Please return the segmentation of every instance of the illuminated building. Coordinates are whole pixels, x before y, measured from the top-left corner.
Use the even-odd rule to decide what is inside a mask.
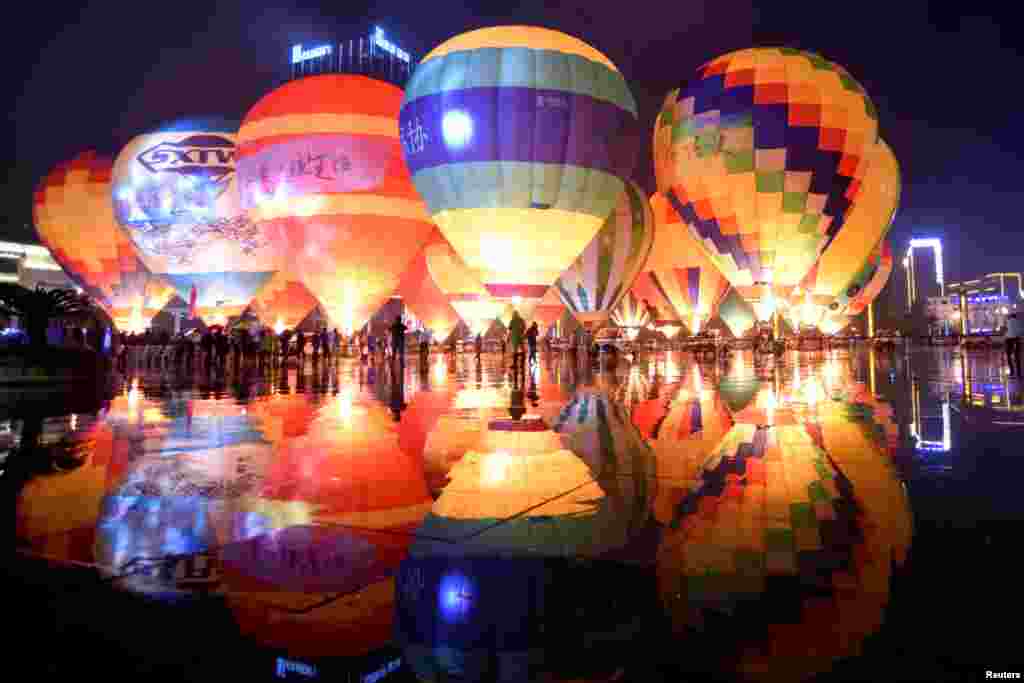
[[[1022,286],[1022,273],[990,273],[981,278],[948,284],[945,289],[948,294],[969,295],[987,295],[996,294],[1005,297],[1009,300],[1024,299],[1024,286]]]
[[[919,301],[925,301],[932,296],[943,296],[945,292],[942,245],[940,240],[935,238],[913,238],[902,262],[906,275],[907,297],[907,307],[909,311]]]
[[[71,289],[75,286],[52,256],[49,250],[43,246],[2,241],[0,245],[0,282],[15,283],[33,290],[38,285],[48,288],[62,288]]]
[[[374,26],[367,35],[336,44],[292,45],[288,57],[291,70],[291,80],[306,76],[330,73],[362,74],[403,87],[410,75],[415,62],[411,55],[390,41],[380,27]]]

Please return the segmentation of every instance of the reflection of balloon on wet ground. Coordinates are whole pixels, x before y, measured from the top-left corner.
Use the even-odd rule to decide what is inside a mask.
[[[644,569],[615,563],[582,564],[531,557],[526,553],[500,558],[414,555],[401,565],[397,581],[395,641],[402,649],[406,663],[419,681],[616,681],[625,660],[643,634],[644,620],[652,605],[654,592]]]
[[[514,421],[484,417],[487,427],[477,432],[477,441],[450,467],[449,480],[420,529],[398,576],[396,637],[417,677],[432,681],[456,674],[472,680],[543,680],[573,678],[590,663],[593,671],[613,670],[622,663],[592,653],[597,644],[614,645],[618,654],[623,642],[637,635],[646,583],[638,578],[642,570],[616,562],[578,565],[579,558],[612,557],[633,540],[646,521],[654,466],[649,452],[621,409],[603,395],[579,393],[550,425],[545,419]],[[617,590],[596,603],[588,586],[615,584]],[[581,659],[581,647],[591,654]]]
[[[892,567],[902,561],[910,540],[910,516],[902,486],[885,452],[890,414],[860,387],[836,386],[837,399],[823,394],[808,405],[799,391],[786,393],[773,403],[761,399],[774,389],[764,385],[734,416],[738,422],[713,451],[698,480],[666,529],[658,559],[658,572],[664,603],[677,629],[690,629],[696,647],[706,648],[706,657],[696,669],[724,667],[756,680],[797,679],[828,670],[835,659],[856,654],[865,638],[879,628],[887,602]],[[796,400],[792,410],[782,404]]]
[[[713,449],[733,425],[733,421],[718,392],[703,383],[698,366],[692,366],[690,376],[684,376],[679,382],[663,387],[656,396],[634,405],[630,418],[655,454],[658,490],[654,505],[655,518],[665,524],[671,517],[672,511],[697,479]]]

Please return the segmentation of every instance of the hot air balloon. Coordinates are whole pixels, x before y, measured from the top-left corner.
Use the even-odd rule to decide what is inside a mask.
[[[197,294],[197,315],[208,323],[225,323],[228,317],[241,314],[261,287],[269,281],[280,260],[260,226],[250,223],[240,205],[235,173],[235,139],[238,122],[214,118],[198,118],[178,121],[132,139],[122,150],[114,163],[112,193],[115,216],[131,238],[150,271],[164,276],[186,302],[194,286]]]
[[[317,307],[318,302],[301,281],[299,277],[284,270],[279,270],[257,294],[250,304],[250,309],[264,324],[272,327],[278,334],[285,329],[295,329]]]
[[[671,304],[676,314],[690,329],[693,334],[699,333],[707,322],[717,314],[719,305],[729,286],[728,281],[706,255],[665,195],[655,193],[650,199],[657,228],[655,249],[644,276],[650,280],[649,286],[655,289]]]
[[[150,320],[172,297],[174,291],[150,273],[140,259],[134,247],[115,219],[110,199],[112,162],[88,151],[55,168],[43,181],[34,196],[34,222],[41,240],[71,279],[101,306],[121,330],[138,333],[148,328]]]
[[[878,136],[875,108],[862,87],[843,68],[815,54],[784,48],[753,48],[726,54],[703,65],[693,83],[668,95],[655,125],[654,154],[659,191],[666,194],[694,235],[724,275],[757,310],[759,318],[766,321],[774,311],[776,299],[785,299],[836,237],[861,190]]]
[[[862,289],[850,302],[844,313],[849,316],[856,316],[863,312],[881,292],[887,283],[893,268],[893,255],[890,241],[885,240],[878,247],[877,251],[872,257],[873,267],[870,275]]]
[[[652,323],[647,307],[630,292],[621,301],[611,315],[611,319],[614,324],[623,329],[628,341],[635,341],[641,329],[648,327]]]
[[[631,143],[636,124],[636,104],[623,77],[609,59],[588,44],[558,31],[529,26],[504,26],[476,30],[453,37],[427,54],[408,83],[400,117],[405,155],[415,183],[443,234],[492,295],[513,303],[527,320],[545,292],[592,240],[619,199],[635,157]]]
[[[626,183],[626,187],[616,207],[593,239],[554,285],[563,301],[580,323],[587,329],[598,329],[606,323],[612,311],[628,292],[650,255],[655,235],[655,225],[650,206],[640,188],[630,181]]]
[[[735,288],[730,288],[720,302],[718,313],[720,317],[734,337],[739,338],[743,337],[755,326],[757,319],[754,309],[739,293]]]
[[[891,226],[898,206],[901,186],[899,165],[889,146],[880,139],[872,151],[870,164],[857,200],[850,209],[843,228],[805,277],[801,286],[794,291],[791,304],[800,308],[797,322],[811,325],[816,324],[829,313],[842,313],[849,302],[856,298],[866,283],[862,281],[864,266]]]
[[[459,315],[467,324],[473,334],[484,334],[495,319],[499,316],[506,305],[491,298],[482,284],[455,252],[449,243],[429,243],[423,252],[431,277]]]
[[[330,74],[295,80],[269,93],[248,111],[239,132],[239,184],[242,204],[251,218],[263,227],[271,243],[321,304],[331,319],[347,335],[362,327],[395,291],[400,280],[433,228],[423,203],[417,196],[399,152],[398,112],[402,94],[396,86],[362,76]]]
[[[538,324],[539,335],[543,337],[548,334],[549,330],[556,328],[562,316],[567,310],[560,298],[555,287],[549,289],[533,312],[533,321]]]
[[[447,246],[447,242],[436,227],[424,247],[401,278],[397,290],[398,295],[402,297],[403,304],[421,321],[424,327],[431,330],[436,341],[443,342],[449,338],[461,321],[458,313],[433,278],[427,264],[426,250],[432,246],[440,244]]]

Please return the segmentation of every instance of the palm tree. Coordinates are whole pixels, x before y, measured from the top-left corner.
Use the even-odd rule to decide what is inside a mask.
[[[94,316],[97,311],[88,298],[69,289],[53,289],[47,290],[39,286],[34,290],[10,283],[0,283],[0,315],[15,316],[24,321],[24,326],[32,348],[41,349],[47,346],[46,332],[51,320],[57,318]]]

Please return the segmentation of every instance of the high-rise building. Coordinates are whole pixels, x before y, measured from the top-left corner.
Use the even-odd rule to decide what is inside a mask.
[[[298,44],[292,46],[289,55],[291,80],[307,76],[330,73],[362,74],[403,87],[411,74],[415,63],[411,55],[389,40],[380,27],[375,26],[365,35],[337,43],[328,43],[309,46]]]
[[[917,303],[926,301],[931,297],[940,297],[945,295],[943,256],[941,240],[933,238],[916,238],[911,240],[902,263],[906,277],[907,310],[912,310]]]

